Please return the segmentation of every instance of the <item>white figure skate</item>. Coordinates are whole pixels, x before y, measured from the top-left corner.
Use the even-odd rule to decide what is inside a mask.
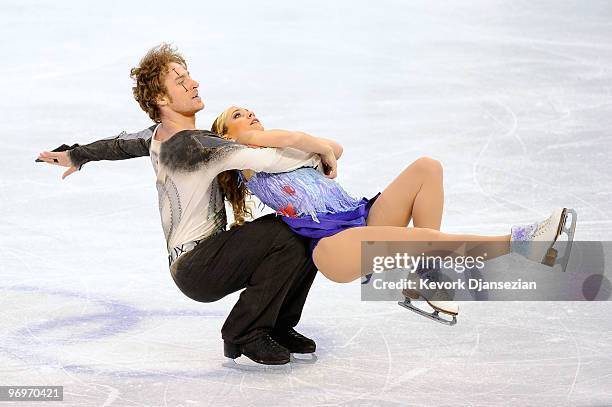
[[[449,326],[455,325],[457,321],[456,317],[459,311],[457,303],[448,300],[448,294],[442,290],[437,291],[428,298],[416,290],[404,289],[402,293],[406,299],[402,302],[398,302],[399,305],[427,318]],[[417,300],[422,299],[426,301],[433,310],[433,312],[429,312],[413,305],[411,300]],[[450,316],[453,319],[444,318],[440,317],[440,313]]]
[[[402,292],[405,298],[403,302],[398,302],[399,305],[425,317],[447,325],[451,326],[456,324],[456,317],[458,314],[458,307],[457,303],[450,300],[447,292],[440,290],[426,296],[415,290],[405,289]],[[426,301],[433,310],[433,312],[429,312],[421,309],[413,305],[411,300],[417,300],[420,299]],[[368,284],[371,279],[373,274],[368,274],[362,278],[361,284]],[[440,313],[450,315],[453,319],[448,319],[440,317]],[[418,274],[410,274],[415,276]]]
[[[452,295],[443,289],[419,291],[413,288],[407,288],[402,291],[404,297],[404,301],[397,304],[408,309],[420,315],[440,323],[451,326],[456,324],[459,309],[457,303],[452,301]],[[408,275],[408,280],[416,281],[427,278],[428,280],[439,281],[442,276],[438,268],[431,268],[421,267]],[[413,304],[412,300],[424,300],[433,309],[432,313],[426,310],[418,307]],[[440,314],[451,317],[442,318]]]
[[[523,256],[532,261],[541,263],[550,267],[554,267],[557,264],[561,265],[562,270],[565,271],[568,263],[575,231],[577,216],[576,212],[572,209],[564,208],[559,208],[554,210],[551,216],[544,221],[526,225],[519,225],[511,227],[511,243],[512,251]],[[558,239],[564,232],[567,236],[567,242],[564,242],[563,254],[560,258],[558,251],[554,246]]]

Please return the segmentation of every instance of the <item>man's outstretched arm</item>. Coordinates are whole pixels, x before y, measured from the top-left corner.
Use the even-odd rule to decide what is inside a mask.
[[[41,162],[46,162],[50,164],[69,167],[62,176],[63,179],[74,172],[81,169],[84,164],[90,161],[111,160],[121,160],[149,155],[149,150],[153,131],[156,125],[154,125],[146,129],[137,133],[129,133],[123,132],[118,135],[97,141],[84,145],[75,144],[72,146],[63,145],[50,152],[46,151],[41,153],[36,161]]]

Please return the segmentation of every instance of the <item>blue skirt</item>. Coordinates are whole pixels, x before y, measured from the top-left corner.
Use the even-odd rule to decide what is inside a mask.
[[[291,217],[283,216],[283,220],[296,234],[310,238],[310,255],[318,243],[322,238],[332,236],[342,231],[353,227],[366,226],[366,222],[372,205],[380,195],[380,192],[370,199],[363,198],[355,209],[349,211],[334,213],[317,213],[318,222],[314,221],[310,216],[306,215],[298,217]]]

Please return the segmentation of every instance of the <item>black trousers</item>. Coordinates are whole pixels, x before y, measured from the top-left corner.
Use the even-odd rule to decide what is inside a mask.
[[[309,290],[316,274],[316,269],[308,252],[308,240],[293,233],[281,219],[273,215],[267,215],[243,225],[220,233],[204,241],[174,262],[171,268],[174,281],[182,292],[191,299],[202,302],[214,302],[229,294],[245,288],[222,327],[222,338],[230,343],[242,344],[275,329],[279,330],[291,328],[297,325]]]

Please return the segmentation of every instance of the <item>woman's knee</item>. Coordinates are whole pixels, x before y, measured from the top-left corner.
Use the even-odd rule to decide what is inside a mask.
[[[414,161],[410,166],[415,168],[419,171],[425,174],[437,176],[442,176],[443,172],[443,167],[440,161],[433,158],[427,156],[423,156]]]

